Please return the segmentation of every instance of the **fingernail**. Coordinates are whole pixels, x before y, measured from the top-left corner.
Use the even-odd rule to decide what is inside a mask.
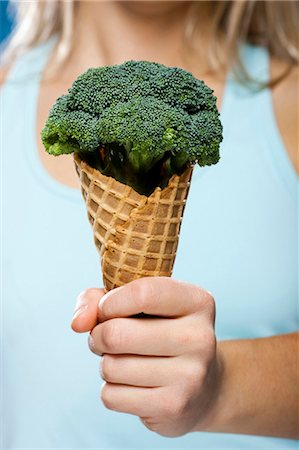
[[[88,342],[90,350],[93,351],[95,347],[94,339],[90,332],[88,339]]]
[[[73,315],[73,319],[71,320],[73,320],[79,317],[82,313],[86,311],[88,307],[87,303],[86,305],[81,306],[76,309],[75,310]]]

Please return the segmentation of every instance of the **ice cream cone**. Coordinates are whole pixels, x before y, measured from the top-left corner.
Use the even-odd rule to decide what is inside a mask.
[[[106,291],[115,288],[141,277],[150,276],[171,276],[177,249],[181,222],[188,193],[193,168],[189,168],[180,176],[174,175],[170,180],[167,187],[163,189],[157,187],[149,197],[140,194],[130,187],[102,174],[80,159],[79,155],[75,153],[74,158],[77,172],[80,178],[82,193],[86,203],[89,220],[93,229],[95,244],[100,255],[104,285]]]

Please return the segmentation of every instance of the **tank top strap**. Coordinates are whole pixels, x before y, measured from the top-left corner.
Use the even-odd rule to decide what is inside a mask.
[[[226,135],[235,132],[235,123],[242,124],[246,129],[251,121],[255,122],[257,117],[264,113],[262,111],[269,100],[271,93],[267,88],[262,89],[258,89],[256,83],[245,83],[235,75],[232,69],[227,76],[223,96],[221,111],[221,116],[225,130]],[[240,58],[245,69],[250,76],[255,80],[264,83],[269,79],[269,58],[266,48],[243,44],[239,50]]]
[[[47,63],[49,56],[57,41],[57,36],[53,36],[45,42],[38,45],[30,49],[23,54],[16,58],[12,66],[8,72],[4,85],[8,84],[12,84],[16,87],[20,82],[20,87],[21,85],[23,90],[25,81],[26,85],[39,82],[40,78]]]
[[[242,61],[247,72],[253,79],[263,84],[268,83],[270,78],[270,59],[268,51],[265,47],[260,46],[256,46],[248,44],[244,44],[241,48],[240,52]],[[250,89],[253,89],[252,85]],[[259,88],[255,89],[259,91]]]
[[[229,85],[229,90],[231,94],[243,101],[247,97],[248,99],[252,98],[253,94],[259,94],[263,95],[267,89],[260,87],[259,84],[264,85],[270,80],[270,65],[269,56],[266,48],[260,46],[256,46],[245,44],[240,47],[239,54],[244,68],[252,81],[250,79],[245,83],[236,77],[233,72],[229,73],[227,81]]]

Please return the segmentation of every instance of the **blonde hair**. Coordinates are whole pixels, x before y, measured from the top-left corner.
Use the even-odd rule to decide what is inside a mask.
[[[42,1],[38,0],[28,2],[16,0],[10,0],[11,11],[15,18],[15,26],[10,38],[9,38],[4,56],[5,61],[9,61],[23,53],[27,50],[46,41],[56,34],[60,35],[59,36],[58,44],[56,50],[56,59],[57,63],[61,63],[66,59],[70,52],[72,44],[74,13],[74,3],[72,0],[68,1],[58,0],[46,0]]]
[[[299,62],[299,2],[295,1],[264,1],[248,0],[238,1],[213,1],[207,2],[212,12],[212,23],[210,27],[211,38],[209,47],[207,51],[209,65],[212,70],[217,70],[220,66],[228,64],[237,70],[244,80],[250,79],[240,59],[238,49],[240,43],[245,42],[265,46],[271,55],[278,58],[286,63],[286,71],[273,81],[277,82],[286,74],[291,66]],[[37,0],[33,2],[24,2],[16,0],[10,0],[15,9],[16,19],[16,27],[8,43],[6,54],[6,58],[10,59],[24,52],[29,48],[46,41],[55,34],[59,35],[55,58],[58,65],[66,59],[72,48],[73,29],[75,2],[71,0]],[[202,2],[191,2],[189,18],[186,27],[186,38],[191,48],[196,52],[196,34],[198,26],[196,18],[199,17]]]

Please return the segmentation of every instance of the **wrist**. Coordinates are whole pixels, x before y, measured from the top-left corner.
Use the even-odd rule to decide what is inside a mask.
[[[204,405],[200,403],[199,408],[203,408],[203,412],[200,417],[193,431],[207,431],[205,432],[213,431],[217,428],[216,424],[219,423],[221,411],[223,411],[223,405],[224,391],[226,372],[227,372],[225,359],[221,345],[217,344],[217,349],[214,361],[211,366],[207,377],[205,389],[205,398]]]

